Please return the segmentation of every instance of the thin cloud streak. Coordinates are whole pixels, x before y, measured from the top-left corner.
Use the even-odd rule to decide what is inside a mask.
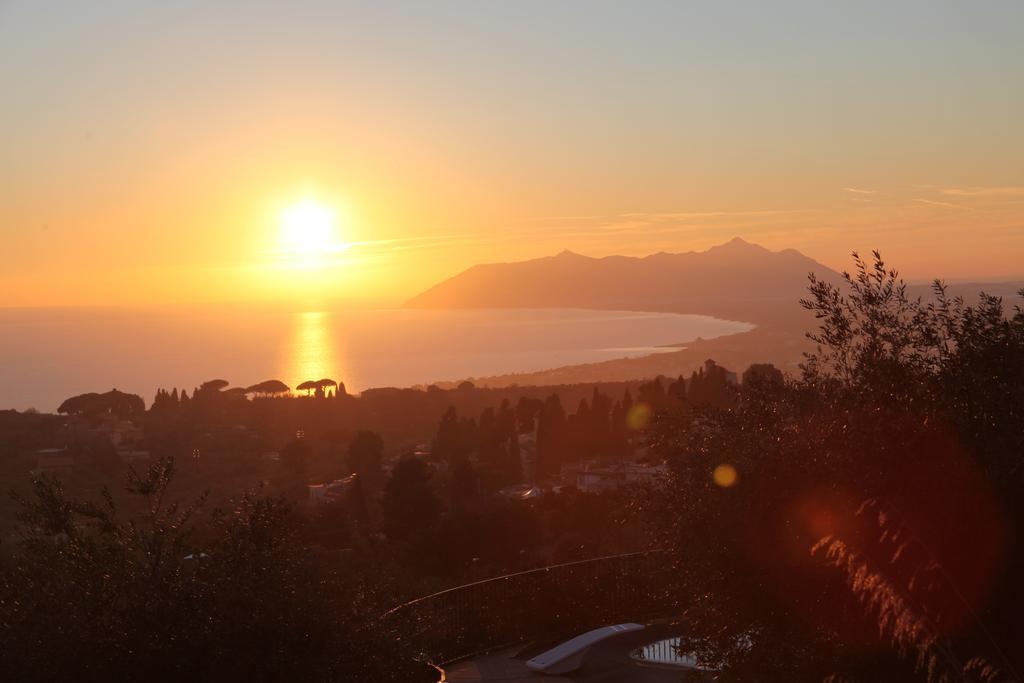
[[[484,232],[355,241],[350,244],[364,253],[384,254],[402,252],[525,240],[564,241],[579,239],[602,240],[628,234],[641,241],[646,238],[703,231],[707,234],[743,230],[785,222],[803,222],[807,216],[820,215],[820,211],[812,209],[789,210],[643,213],[637,212],[606,216],[547,217],[541,220],[598,220],[607,221],[590,226],[518,228],[500,229]]]
[[[911,201],[918,203],[962,210],[972,210],[971,208],[966,206],[945,202],[921,198],[913,198]]]
[[[1024,197],[1024,186],[1009,186],[1005,187],[961,187],[945,188],[940,191],[947,195],[967,197],[1014,197],[1019,196]]]

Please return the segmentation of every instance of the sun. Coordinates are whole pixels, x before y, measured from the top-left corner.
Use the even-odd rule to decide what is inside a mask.
[[[336,250],[336,213],[331,208],[312,199],[304,199],[284,208],[280,215],[280,245],[283,252],[303,258],[323,257]]]

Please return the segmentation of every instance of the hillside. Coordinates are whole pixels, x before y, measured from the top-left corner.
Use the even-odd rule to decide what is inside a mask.
[[[660,253],[641,258],[620,256],[593,258],[566,251],[557,255],[520,262],[477,265],[411,299],[406,305],[415,308],[513,308],[563,307],[691,313],[756,323],[757,329],[709,340],[678,340],[685,349],[641,357],[546,369],[521,374],[471,378],[480,386],[545,385],[687,375],[710,357],[738,373],[755,362],[770,362],[789,373],[796,373],[804,352],[811,349],[805,334],[818,326],[812,315],[800,307],[799,300],[807,295],[808,273],[838,284],[842,275],[793,249],[773,251],[738,238],[702,252]],[[952,283],[947,292],[973,303],[981,291],[1004,297],[1010,307],[1020,301],[1016,296],[1023,282]],[[907,286],[910,297],[930,298],[933,292],[930,284],[912,284]]]
[[[612,256],[592,259],[566,250],[558,255],[519,262],[476,265],[409,300],[406,305],[415,308],[453,308],[566,307],[694,313],[771,325],[800,316],[799,299],[806,294],[807,276],[813,271],[821,279],[838,280],[840,274],[794,250],[773,251],[737,238],[703,252],[659,253],[644,257]]]
[[[593,363],[572,365],[523,373],[467,378],[477,386],[494,388],[563,385],[571,385],[593,382],[618,382],[651,378],[659,375],[669,377],[688,376],[710,358],[730,370],[740,373],[753,363],[770,362],[785,372],[794,375],[799,373],[798,365],[803,361],[803,353],[814,349],[799,330],[776,327],[760,327],[749,331],[712,339],[699,339],[690,342],[678,350],[652,354],[640,357],[616,359]],[[447,388],[457,386],[458,382],[440,382],[440,386]]]

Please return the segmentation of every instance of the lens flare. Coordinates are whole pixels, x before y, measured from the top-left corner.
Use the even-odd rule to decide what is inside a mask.
[[[712,477],[715,483],[719,486],[725,488],[731,487],[737,483],[738,477],[737,470],[730,464],[723,463],[719,465],[714,469]]]
[[[651,409],[646,403],[636,403],[630,410],[627,416],[627,424],[630,429],[638,431],[644,429],[649,423],[651,416]]]

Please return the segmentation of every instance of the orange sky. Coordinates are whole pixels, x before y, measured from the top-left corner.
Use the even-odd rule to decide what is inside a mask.
[[[0,305],[183,304],[230,301],[296,304],[367,299],[400,300],[477,262],[531,258],[567,248],[593,256],[702,249],[738,235],[771,248],[794,247],[834,268],[846,267],[850,250],[880,249],[910,279],[1024,277],[1024,59],[1016,30],[1024,21],[1020,4],[935,9],[933,3],[867,4],[850,11],[782,5],[770,13],[754,2],[723,7],[647,5],[640,11],[570,2],[545,12],[545,4],[389,3],[386,8],[311,1],[299,11],[261,3],[106,3],[103,9],[48,11],[44,3],[14,2],[0,4],[0,89],[5,141],[0,150]],[[279,252],[281,208],[308,197],[336,212],[336,241],[346,246],[307,268]]]

